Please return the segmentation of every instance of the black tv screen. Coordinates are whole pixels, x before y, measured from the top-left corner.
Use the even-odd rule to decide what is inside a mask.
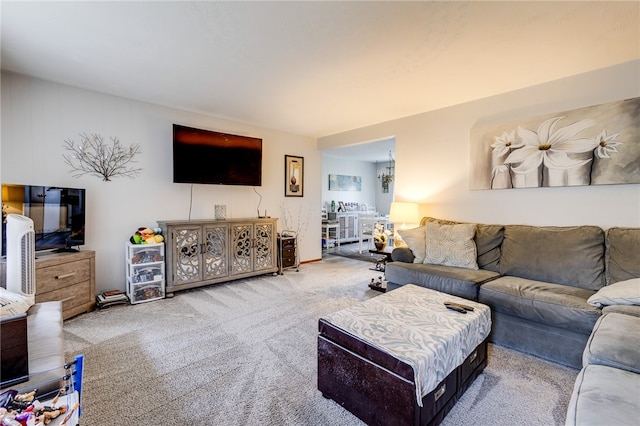
[[[177,183],[190,183],[261,186],[262,168],[262,139],[235,135],[199,129],[173,124],[173,181]]]
[[[30,218],[34,221],[35,245],[35,251],[56,250],[62,251],[85,244],[85,189],[48,186],[9,184],[2,184],[2,255],[6,255],[6,214],[19,214]]]

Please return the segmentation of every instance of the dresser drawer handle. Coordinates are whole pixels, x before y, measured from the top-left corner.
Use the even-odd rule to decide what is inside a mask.
[[[76,298],[76,296],[72,296],[68,297],[64,299],[61,300],[62,303],[63,301],[63,303],[71,300]]]
[[[71,277],[77,274],[74,272],[70,273],[61,275],[55,276],[55,279],[63,279]]]
[[[478,356],[478,352],[476,350],[469,358],[469,362],[473,362],[477,357]]]

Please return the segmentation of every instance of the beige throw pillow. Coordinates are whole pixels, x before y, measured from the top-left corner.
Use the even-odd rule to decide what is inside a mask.
[[[415,257],[413,263],[423,263],[425,256],[425,226],[409,229],[400,229],[397,231],[401,238],[407,245],[412,252]]]
[[[476,224],[467,224],[445,225],[432,222],[427,222],[426,227],[426,241],[425,258],[423,263],[458,267],[470,269],[478,269],[477,260],[477,250],[474,238],[476,230]]]
[[[616,305],[640,305],[640,278],[635,278],[604,286],[588,299],[588,303],[597,307]]]

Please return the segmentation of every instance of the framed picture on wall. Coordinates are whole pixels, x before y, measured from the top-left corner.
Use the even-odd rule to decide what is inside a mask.
[[[302,197],[303,195],[304,182],[303,180],[304,158],[295,156],[285,155],[285,197]]]

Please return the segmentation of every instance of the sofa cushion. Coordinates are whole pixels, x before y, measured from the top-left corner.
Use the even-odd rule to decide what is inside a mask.
[[[429,264],[458,267],[470,269],[478,269],[477,260],[477,253],[474,238],[476,230],[476,224],[464,224],[448,225],[429,222],[426,225],[426,247],[424,263]]]
[[[634,278],[634,279],[617,282],[604,287],[599,290],[588,299],[588,303],[598,307],[613,305],[640,305],[640,278]]]
[[[423,263],[425,257],[426,239],[425,226],[421,226],[421,227],[409,229],[399,229],[397,232],[406,244],[413,254],[414,258],[412,261],[415,263]]]
[[[613,283],[626,280],[640,276],[640,228],[631,228],[616,227],[607,229],[606,236],[606,249],[607,277],[608,283]]]
[[[504,226],[500,225],[476,224],[476,233],[474,239],[476,244],[477,254],[477,264],[480,269],[485,269],[496,272],[500,272],[500,250],[503,239],[504,230]],[[433,218],[427,217],[422,220],[423,223],[434,222],[444,224],[451,224],[466,223]]]
[[[640,416],[640,375],[627,371],[600,365],[589,365],[581,370],[576,380],[567,411],[565,425],[598,426],[603,424],[620,426],[625,425],[636,425]]]
[[[390,289],[406,284],[414,284],[431,289],[454,295],[472,300],[477,300],[478,294],[478,287],[483,283],[489,280],[497,278],[499,274],[495,272],[480,269],[476,270],[446,266],[427,264],[406,263],[398,262],[391,262],[386,264],[385,275]]]
[[[608,366],[640,373],[640,317],[633,316],[616,313],[611,313],[602,316],[596,323],[585,348],[583,355],[583,365],[595,364]]]
[[[500,268],[503,275],[515,276],[540,281],[573,286],[596,291],[605,285],[604,262],[605,243],[604,232],[601,228],[593,226],[563,227],[537,227],[525,225],[506,225],[501,253]]]
[[[480,268],[498,272],[500,271],[500,261],[501,247],[504,235],[504,226],[498,225],[477,224],[475,239],[478,253],[478,264]]]
[[[602,309],[603,314],[610,313],[618,313],[640,317],[640,305],[611,305],[609,306],[604,306]]]
[[[589,335],[601,313],[600,310],[593,306],[588,304],[587,300],[594,292],[586,289],[531,280],[523,278],[508,276],[504,276],[483,284],[480,288],[479,295],[479,301],[488,305],[495,311],[538,323],[569,329]]]

